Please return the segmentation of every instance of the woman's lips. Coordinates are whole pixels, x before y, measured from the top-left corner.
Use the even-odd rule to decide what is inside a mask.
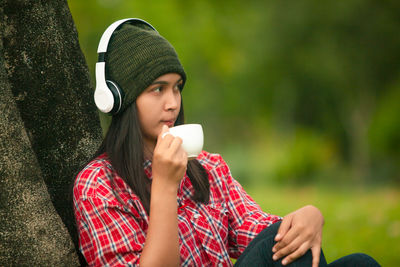
[[[174,120],[164,120],[161,122],[169,127],[173,127],[174,125]]]

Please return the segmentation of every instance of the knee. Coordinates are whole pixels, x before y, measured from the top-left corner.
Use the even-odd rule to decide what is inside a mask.
[[[355,253],[351,255],[356,261],[359,266],[377,267],[381,266],[375,259],[368,255],[363,253]]]
[[[261,247],[268,248],[272,251],[272,246],[276,243],[274,239],[278,231],[280,224],[280,222],[278,222],[273,224],[266,228],[257,235],[250,243],[247,248],[247,250],[251,249],[256,246],[259,248]]]
[[[279,221],[271,225],[262,231],[262,232],[266,232],[270,234],[268,235],[273,235],[275,236],[278,232],[279,228],[281,224],[281,221]]]
[[[273,241],[275,237],[278,232],[278,230],[280,226],[281,222],[280,221],[273,224],[266,228],[262,231],[256,236],[256,239],[261,240],[271,240]]]

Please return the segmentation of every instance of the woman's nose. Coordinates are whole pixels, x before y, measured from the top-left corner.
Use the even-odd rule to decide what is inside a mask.
[[[170,110],[177,109],[179,105],[180,101],[180,93],[178,92],[174,92],[174,90],[172,89],[168,89],[167,91],[166,89],[165,102],[165,109]]]

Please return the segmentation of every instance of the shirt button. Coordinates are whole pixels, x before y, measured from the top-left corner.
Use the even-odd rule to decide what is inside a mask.
[[[193,217],[196,219],[197,219],[201,216],[199,214],[195,214]]]
[[[222,267],[223,265],[224,264],[220,263],[219,262],[218,267]]]

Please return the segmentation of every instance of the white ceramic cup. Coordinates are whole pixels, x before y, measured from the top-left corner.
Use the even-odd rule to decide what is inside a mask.
[[[201,153],[203,146],[204,139],[202,126],[199,124],[186,124],[173,127],[169,128],[169,133],[176,137],[180,137],[183,141],[182,145],[183,149],[187,152],[188,158],[191,159],[195,158]]]

